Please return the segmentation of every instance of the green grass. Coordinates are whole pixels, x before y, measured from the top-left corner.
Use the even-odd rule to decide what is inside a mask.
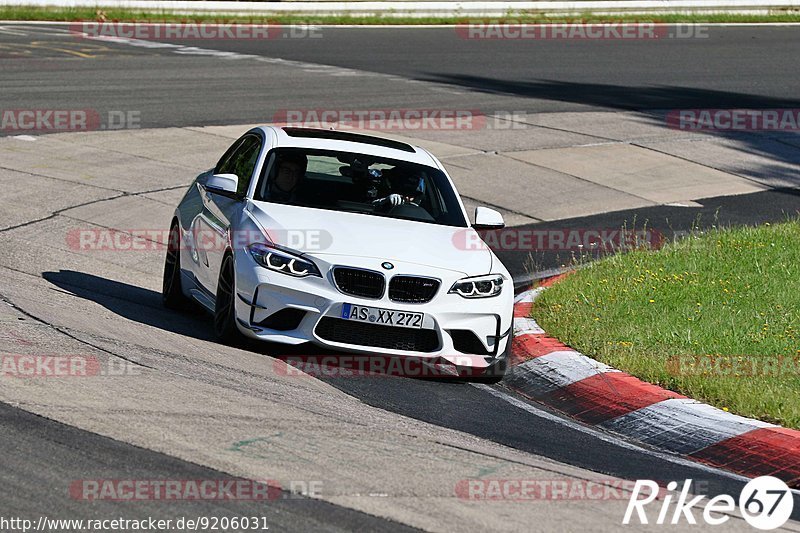
[[[543,293],[534,305],[533,314],[547,332],[581,352],[648,381],[745,416],[800,429],[800,221],[791,221],[779,224],[731,229],[716,229],[669,244],[659,251],[642,250],[606,257],[584,267]],[[709,365],[713,363],[737,364],[733,369]],[[742,365],[754,365],[755,372]],[[765,364],[781,364],[770,369]]]
[[[73,8],[14,6],[2,6],[0,10],[0,20],[33,21],[82,21],[87,20],[130,21],[233,23],[326,24],[336,25],[347,24],[369,25],[384,24],[399,24],[451,25],[463,23],[581,23],[645,22],[668,23],[730,23],[759,22],[800,22],[800,12],[777,10],[765,15],[684,13],[686,14],[600,16],[589,13],[580,13],[571,15],[524,14],[485,18],[454,15],[447,17],[396,17],[377,14],[370,16],[343,16],[292,14],[261,16],[237,16],[210,14],[182,14],[159,10],[144,11],[109,7],[99,9],[103,12],[100,18],[97,8]]]

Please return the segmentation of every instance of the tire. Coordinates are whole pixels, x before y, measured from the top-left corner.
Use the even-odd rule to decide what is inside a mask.
[[[484,371],[481,375],[469,378],[468,381],[473,383],[494,384],[499,383],[505,375],[507,370],[512,348],[513,340],[513,331],[509,337],[507,346],[502,356],[494,363]]]
[[[232,254],[227,254],[223,259],[217,286],[214,315],[214,332],[217,339],[224,344],[237,345],[242,342],[242,335],[236,323],[235,308],[235,281],[234,262]]]
[[[188,310],[192,308],[192,302],[183,294],[182,290],[180,256],[180,232],[178,224],[174,223],[170,229],[168,240],[163,277],[162,290],[162,303],[167,308],[177,310]]]

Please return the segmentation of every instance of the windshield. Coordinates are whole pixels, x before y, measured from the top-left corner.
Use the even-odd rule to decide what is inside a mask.
[[[255,193],[255,200],[336,211],[342,211],[461,227],[467,226],[459,201],[446,176],[439,170],[428,166],[369,155],[335,151],[289,148],[270,151]]]

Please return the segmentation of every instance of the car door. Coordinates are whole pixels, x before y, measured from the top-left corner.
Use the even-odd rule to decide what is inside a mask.
[[[232,220],[236,219],[244,205],[243,199],[246,195],[256,167],[263,143],[260,135],[248,133],[239,140],[233,149],[228,151],[214,170],[214,174],[235,174],[238,178],[237,196],[233,198],[202,189],[203,210],[196,220],[199,233],[197,240],[201,258],[199,266],[203,271],[200,277],[201,282],[211,294],[215,294],[222,260],[228,240],[228,230]]]

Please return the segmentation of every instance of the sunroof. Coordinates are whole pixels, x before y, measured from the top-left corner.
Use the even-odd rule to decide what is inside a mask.
[[[397,141],[361,134],[331,130],[308,128],[302,128],[284,127],[283,129],[288,135],[293,137],[314,138],[347,141],[368,144],[410,152],[415,152],[414,148],[408,144]]]

